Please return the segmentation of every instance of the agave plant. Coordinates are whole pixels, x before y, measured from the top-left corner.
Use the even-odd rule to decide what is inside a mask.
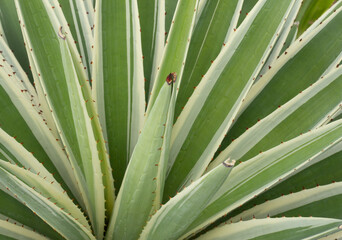
[[[0,107],[0,239],[7,239],[203,239],[298,239],[337,238],[342,236],[342,171],[340,167],[342,158],[342,66],[342,1],[338,0],[326,11],[333,1],[269,0],[138,0],[0,0],[0,7]],[[305,26],[318,11],[318,20]],[[323,8],[316,7],[318,2],[323,3]]]

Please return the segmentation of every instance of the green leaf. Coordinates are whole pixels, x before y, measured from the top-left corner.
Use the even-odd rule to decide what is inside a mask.
[[[47,239],[47,238],[31,230],[25,228],[17,224],[11,223],[5,220],[0,220],[0,233],[1,239],[7,239],[2,237],[4,236],[15,239],[20,239],[27,240],[32,239],[30,240],[39,239]]]
[[[269,66],[272,66],[275,62],[276,60],[295,39],[295,34],[297,31],[298,27],[298,23],[294,22],[299,10],[302,5],[302,1],[296,1],[296,2],[292,8],[287,18],[284,26],[277,41],[273,47],[271,52],[268,58],[260,72],[259,75],[256,80],[257,81],[269,70]]]
[[[97,237],[102,238],[104,227],[104,222],[105,206],[102,175],[100,162],[96,141],[104,141],[100,138],[96,139],[91,121],[96,117],[96,112],[92,111],[85,105],[92,104],[92,99],[87,98],[81,88],[89,88],[85,81],[85,75],[80,75],[79,65],[75,65],[74,45],[69,44],[74,41],[62,32],[61,25],[55,17],[50,4],[46,2],[34,1],[26,2],[18,1],[18,13],[22,18],[23,24],[22,29],[28,40],[27,44],[32,51],[29,52],[33,61],[31,65],[34,65],[37,70],[38,78],[53,114],[61,139],[65,145],[65,148],[71,162],[72,167],[78,181],[81,193],[88,213],[96,233]],[[111,182],[106,182],[107,187],[111,189]],[[42,28],[35,28],[38,23]],[[109,200],[109,204],[113,204],[113,200]],[[101,159],[103,163],[107,159]],[[103,173],[108,176],[108,172]],[[113,190],[111,194],[113,197]]]
[[[340,142],[315,158],[308,164],[307,164],[293,172],[286,180],[281,182],[269,190],[259,195],[241,207],[228,214],[226,220],[256,205],[262,204],[266,201],[278,198],[285,194],[292,194],[303,190],[304,189],[312,188],[331,183],[342,181],[342,171],[340,167],[342,154],[341,148],[342,144]],[[334,214],[340,214],[339,210],[334,212],[330,217],[341,218]],[[318,212],[321,214],[320,208],[316,209],[310,209]],[[326,215],[315,215],[322,217],[329,217]]]
[[[151,219],[146,226],[143,231],[140,239],[166,239],[164,238],[173,239],[179,239],[191,223],[200,213],[220,187],[229,175],[236,161],[228,159],[219,166],[193,183],[167,202]]]
[[[294,97],[300,92],[307,88],[321,77],[325,75],[327,69],[331,67],[336,68],[337,63],[332,65],[335,61],[341,59],[340,54],[342,50],[342,29],[339,27],[342,20],[342,6],[332,14],[332,15],[316,28],[306,35],[296,40],[284,54],[280,56],[268,72],[265,73],[260,79],[251,89],[240,110],[242,113],[234,125],[227,134],[226,138],[222,144],[221,150],[242,134],[246,129],[254,125],[260,119],[262,119]],[[307,119],[303,118],[304,123],[309,122],[310,118]],[[301,131],[309,130],[308,126]],[[282,141],[289,139],[284,138]],[[285,87],[288,90],[284,91]],[[268,148],[263,148],[262,151]]]
[[[334,116],[334,119],[331,120],[338,120],[342,118],[341,104],[340,106],[339,104],[339,108],[340,108],[336,113]]]
[[[164,83],[165,79],[170,73],[175,72],[178,76],[178,80],[176,84],[179,85],[182,78],[182,74],[185,62],[187,52],[195,19],[196,8],[198,0],[178,0],[177,6],[174,17],[172,21],[170,32],[167,39],[164,51],[161,62],[159,63],[158,70],[154,83],[151,94],[149,102],[147,109],[148,114],[151,110],[153,105],[158,95],[160,90]]]
[[[225,133],[234,120],[237,111],[243,99],[253,82],[262,65],[270,51],[271,47],[277,39],[277,34],[280,30],[285,22],[283,18],[288,15],[294,1],[283,1],[279,4],[273,1],[260,1],[250,14],[244,23],[236,32],[232,42],[223,49],[196,89],[185,107],[175,125],[171,142],[171,150],[170,161],[174,162],[166,183],[165,196],[173,196],[177,190],[201,176],[206,167],[210,161],[223,138]]]
[[[151,112],[148,116],[145,124],[133,153],[126,171],[125,176],[116,201],[115,207],[106,238],[111,239],[137,239],[150,216],[159,208],[162,183],[160,181],[166,177],[161,176],[165,174],[164,168],[166,159],[162,159],[163,147],[167,149],[169,148],[165,143],[171,136],[164,136],[167,129],[166,122],[171,127],[173,117],[171,112],[171,121],[167,121],[169,110],[174,108],[175,92],[166,82],[161,91]],[[171,97],[171,92],[173,92],[173,97]]]
[[[213,221],[229,212],[270,188],[294,172],[302,166],[310,162],[316,155],[320,154],[337,142],[341,141],[342,127],[342,121],[337,121],[333,123],[320,128],[298,137],[276,147],[253,158],[248,161],[238,165],[227,180],[213,198],[211,202],[196,220],[192,224],[189,228],[189,234],[194,232],[202,227],[207,225]]]
[[[91,124],[96,142],[96,145],[102,173],[102,177],[103,181],[105,198],[106,218],[109,218],[112,212],[115,197],[114,192],[114,188],[112,172],[111,166],[109,160],[109,155],[108,155],[104,137],[102,132],[102,128],[100,124],[100,120],[98,117],[97,111],[92,94],[91,89],[87,81],[91,82],[91,80],[88,80],[86,72],[83,70],[87,68],[83,66],[84,58],[81,57],[77,51],[76,47],[72,38],[70,37],[66,37],[67,42],[78,79],[78,82],[81,87],[82,94],[86,105],[86,109],[91,120]],[[87,23],[92,24],[94,20],[91,11],[93,11],[93,4],[88,0],[82,2],[77,0],[77,4],[86,14],[87,20],[82,15],[85,26],[82,27],[87,29]],[[59,22],[54,21],[55,27],[61,25],[68,29],[68,25],[66,21],[60,8],[53,8],[59,18]],[[91,37],[89,32],[85,29],[86,32],[88,32],[88,36],[86,36],[86,41],[88,45],[92,43]],[[52,14],[51,9],[49,14]],[[50,9],[48,5],[47,9]],[[89,46],[87,46],[89,52]]]
[[[240,26],[243,21],[248,15],[248,14],[256,4],[257,4],[258,0],[244,0],[243,3],[241,10],[241,13],[238,20],[237,26]]]
[[[76,205],[72,201],[66,193],[60,186],[52,176],[47,175],[43,172],[30,171],[33,169],[26,170],[10,163],[4,161],[0,161],[0,166],[9,173],[11,174],[21,181],[26,185],[34,190],[46,198],[57,206],[63,211],[71,216],[89,231],[91,231],[90,227],[87,220],[84,215]]]
[[[316,83],[298,94],[298,95],[263,119],[258,121],[254,126],[250,128],[238,138],[235,140],[223,151],[219,155],[211,165],[209,169],[218,165],[221,161],[229,156],[244,161],[255,156],[260,152],[265,151],[281,143],[297,136],[314,128],[316,124],[322,120],[322,116],[329,114],[333,108],[341,102],[341,97],[337,93],[342,90],[342,67],[338,67],[326,75],[321,77]],[[317,109],[314,111],[311,109]]]
[[[21,33],[18,17],[14,1],[0,0],[0,21],[4,31],[4,36],[0,37],[1,38],[5,37],[6,41],[23,68],[28,75],[32,82],[32,75],[29,68],[29,63],[27,54],[25,50],[24,42],[23,37]]]
[[[17,64],[14,57],[10,52],[8,48],[0,38],[0,43],[2,50],[1,54],[5,60],[0,68],[0,78],[1,88],[0,86],[1,105],[0,124],[3,129],[20,143],[29,151],[34,154],[40,161],[45,163],[45,166],[50,172],[55,174],[56,179],[66,187],[65,182],[80,202],[82,201],[78,193],[78,187],[69,162],[61,147],[56,140],[54,132],[47,126],[46,115],[39,107],[39,101],[34,89],[27,78],[21,73],[20,68],[16,68]],[[18,69],[18,74],[14,74],[12,68],[7,64],[12,63],[14,68]]]
[[[212,230],[200,237],[201,240],[212,240],[239,239],[237,240],[258,239],[262,240],[281,239],[317,239],[328,235],[340,231],[341,221],[337,219],[321,218],[266,218],[268,219],[253,220],[230,224]]]
[[[92,55],[92,46],[94,46],[93,27],[94,29],[94,9],[92,4],[90,0],[82,0],[84,1],[76,0],[69,1],[67,0],[58,0],[60,1],[53,0],[51,4],[54,10],[60,7],[62,10],[64,16],[61,16],[63,19],[65,15],[67,21],[73,37],[77,41],[75,41],[78,51],[80,52],[82,61],[87,70],[87,74],[91,77],[91,62],[93,58]]]
[[[161,59],[163,53],[165,41],[165,3],[161,1],[140,0],[138,1],[139,13],[139,18],[141,26],[141,37],[142,51],[144,56],[144,60],[145,88],[145,96],[146,100],[147,100],[152,89],[153,83],[157,72],[157,68]],[[167,2],[177,3],[177,1],[169,1]]]
[[[321,240],[337,239],[338,239],[342,237],[342,231],[338,231],[338,232],[330,234],[326,236],[321,238]]]
[[[25,89],[26,95],[30,94],[31,95],[32,103],[37,107],[35,108],[39,108],[37,100],[37,95],[34,88],[30,82],[28,78],[27,73],[25,73],[13,52],[7,42],[5,41],[4,36],[1,36],[0,39],[0,55],[3,60],[1,65],[2,71],[6,72],[6,75],[13,78],[18,82],[21,87]]]
[[[319,127],[327,124],[335,120],[338,120],[341,116],[340,117],[341,111],[341,105],[342,107],[341,103],[334,108],[325,116],[321,119],[321,121],[314,127]]]
[[[259,219],[268,217],[287,216],[285,217],[299,216],[308,217],[312,216],[317,217],[324,217],[341,219],[341,211],[342,207],[341,203],[342,195],[341,189],[342,183],[339,182],[300,191],[299,192],[283,196],[256,206],[240,214],[235,216],[228,221],[233,222],[237,222],[241,220],[245,221],[255,218]]]
[[[301,37],[303,38],[307,35],[313,30],[319,26],[323,22],[327,20],[332,15],[342,6],[342,2],[340,1],[339,1],[334,4],[321,15],[317,20],[313,22],[309,28],[303,33],[302,33]],[[298,18],[300,19],[303,12],[300,12],[297,17]],[[303,10],[305,7],[305,6],[301,9]],[[307,1],[306,3],[308,3]]]
[[[1,167],[0,168],[0,183],[6,186],[7,190],[18,197],[29,208],[43,219],[49,224],[57,231],[63,236],[68,239],[95,239],[93,235],[84,227],[65,212],[59,209],[55,204],[51,202],[31,188],[26,185],[21,181]]]
[[[166,35],[168,35],[172,24],[172,20],[173,20],[177,5],[179,0],[165,0],[165,31]]]
[[[43,176],[49,181],[56,181],[51,173],[46,169],[44,165],[35,158],[32,153],[28,152],[24,147],[13,138],[7,134],[0,128],[0,156],[3,158],[1,159],[21,167],[23,167],[27,169],[31,169],[31,171],[37,174],[39,173]]]
[[[279,56],[285,52],[290,46],[291,44],[295,42],[297,33],[298,31],[298,22],[294,22],[294,23],[291,27],[290,31],[287,36],[286,41],[284,43],[283,47],[280,52]]]
[[[203,7],[202,14],[201,14],[193,31],[187,56],[177,99],[176,110],[176,116],[179,116],[180,113],[194,90],[213,62],[221,50],[223,46],[231,42],[226,43],[225,39],[229,29],[230,30],[236,29],[236,21],[233,20],[234,14],[238,15],[242,1],[235,0],[229,1],[216,0],[206,1]]]
[[[300,23],[298,29],[298,36],[299,36],[316,20],[336,1],[334,0],[314,0],[316,1],[310,0],[304,0],[303,6],[301,10],[298,15],[297,19]]]
[[[144,120],[145,101],[144,98],[144,79],[140,33],[140,26],[138,16],[137,2],[116,0],[112,1],[106,1],[98,0],[96,8],[96,16],[94,60],[95,65],[93,71],[93,96],[96,102],[102,128],[104,132],[105,139],[107,139],[110,158],[116,188],[119,189],[130,157],[138,138],[139,132],[142,128]]]
[[[52,239],[65,239],[60,235],[40,218],[36,215],[26,206],[16,198],[14,196],[10,196],[8,190],[4,189],[3,190],[1,186],[0,197],[0,212],[1,214],[9,217],[14,220],[19,222],[48,237]]]
[[[67,43],[78,79],[78,82],[81,87],[82,94],[85,102],[88,115],[91,120],[91,124],[96,142],[99,159],[101,163],[102,177],[104,186],[106,215],[107,219],[111,214],[114,203],[114,187],[111,167],[109,161],[109,157],[103,135],[102,130],[94,102],[89,84],[87,82],[88,80],[85,69],[86,69],[81,62],[85,60],[79,55],[74,41],[72,37],[68,35],[66,38]],[[44,2],[46,8],[50,15],[58,17],[58,21],[54,18],[51,20],[55,28],[64,29],[69,29],[69,25],[63,15],[61,8],[55,7],[55,8],[47,2]],[[84,18],[84,21],[91,23],[93,22],[93,17],[91,13],[93,7],[89,0],[82,1],[77,1],[78,6],[87,13],[88,12],[87,16],[88,20]],[[54,6],[58,6],[57,0],[53,0]],[[44,90],[41,88],[41,95],[45,95]],[[38,79],[36,82],[36,87],[40,85]],[[46,106],[49,110],[50,113],[50,106]],[[34,67],[30,68],[34,70]]]

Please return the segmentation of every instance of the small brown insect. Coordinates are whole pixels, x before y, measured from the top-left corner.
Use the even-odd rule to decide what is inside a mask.
[[[176,72],[173,72],[171,73],[167,76],[166,81],[168,84],[169,85],[173,84],[172,83],[176,82],[177,76]]]
[[[62,25],[59,29],[58,34],[58,36],[64,40],[66,39],[66,37],[62,32]]]

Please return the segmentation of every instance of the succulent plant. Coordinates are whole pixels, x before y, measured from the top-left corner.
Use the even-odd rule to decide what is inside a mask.
[[[0,0],[0,239],[157,239],[334,239],[342,236],[342,118],[342,66],[342,1],[311,1],[291,0],[108,0]],[[307,27],[312,16],[318,19]]]

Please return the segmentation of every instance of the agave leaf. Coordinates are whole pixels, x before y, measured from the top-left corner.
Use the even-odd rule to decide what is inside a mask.
[[[337,120],[342,118],[341,104],[340,107],[339,105],[340,109],[338,113],[337,112],[336,117],[332,120]]]
[[[28,229],[21,226],[17,224],[11,223],[5,220],[0,220],[0,238],[2,239],[6,239],[6,237],[15,239],[20,239],[27,240],[32,239],[30,240],[38,239],[43,239],[41,240],[49,239],[40,234]]]
[[[87,78],[85,70],[87,68],[82,65],[82,58],[77,51],[76,47],[72,38],[70,37],[66,37],[67,42],[75,69],[81,88],[83,97],[86,104],[86,108],[89,116],[91,120],[91,124],[96,142],[97,149],[98,155],[100,161],[100,165],[102,173],[102,177],[104,188],[105,199],[106,217],[107,219],[111,215],[115,199],[113,179],[111,166],[109,160],[109,155],[108,155],[104,137],[98,116],[94,98],[93,100],[91,89],[87,81],[92,82]],[[68,29],[68,24],[64,18],[60,8],[56,8],[55,11],[57,16],[59,16],[59,21],[53,21],[55,27],[62,26]],[[90,1],[83,1],[84,7],[87,12],[90,12],[92,8]],[[46,9],[50,9],[50,14],[53,14],[51,10],[50,5],[45,4]],[[91,24],[93,18],[92,16],[88,16],[88,20]]]
[[[37,70],[35,66],[30,64],[30,68],[33,79],[33,83],[35,87],[35,90],[31,96],[35,96],[35,94],[38,95],[34,102],[33,106],[37,109],[38,113],[43,119],[43,120],[53,135],[55,139],[59,139],[60,137],[51,111],[43,90],[41,85],[39,81],[39,78]],[[31,94],[30,88],[25,86],[23,89],[24,93],[27,90],[28,93]],[[28,53],[29,62],[33,62],[32,56]],[[29,42],[26,38],[25,34],[23,35],[25,42]],[[63,145],[59,142],[58,143],[58,144],[62,149]],[[22,78],[25,79],[25,77]]]
[[[80,168],[86,184],[87,184],[87,198],[90,198],[90,209],[87,209],[95,229],[96,234],[99,239],[103,236],[105,203],[104,188],[100,163],[102,159],[99,159],[99,157],[96,146],[96,141],[91,125],[91,119],[88,114],[85,104],[82,100],[87,101],[83,99],[80,87],[78,83],[70,84],[70,86],[68,81],[68,88],[70,96],[78,91],[79,96],[72,96],[75,98],[70,98],[71,106],[72,111],[77,122],[74,122],[76,131],[73,135],[78,137],[78,147],[76,151],[81,151],[79,156],[82,162],[75,162],[73,167]],[[66,45],[62,46],[62,56],[64,67],[65,69],[73,63],[68,59],[70,52],[67,51]],[[75,72],[71,72],[65,71],[67,79],[71,79],[75,76]],[[80,119],[84,119],[84,123],[80,123]],[[67,144],[68,140],[65,141]],[[77,161],[77,158],[74,159]]]
[[[298,169],[286,178],[286,180],[281,182],[268,191],[264,192],[241,207],[228,214],[227,219],[255,206],[279,197],[285,194],[290,194],[301,191],[304,189],[312,188],[331,183],[342,181],[342,172],[340,169],[342,153],[342,143],[340,142],[326,151],[314,158],[313,158],[311,162]],[[336,214],[340,214],[337,211]],[[321,217],[327,217],[326,215]],[[316,210],[319,211],[319,208]],[[330,215],[334,217],[334,215]]]
[[[4,169],[5,168],[0,167],[0,183],[5,186],[8,191],[17,196],[22,202],[34,212],[38,215],[50,225],[58,232],[63,236],[68,239],[96,239],[88,230],[72,217],[67,213],[63,211],[57,206],[52,202],[51,202],[45,197],[40,194],[13,175]]]
[[[27,73],[25,73],[17,59],[15,55],[14,56],[14,51],[10,49],[10,47],[9,43],[5,41],[4,36],[0,36],[0,55],[3,60],[2,61],[1,66],[6,73],[12,76],[26,89],[29,94],[33,95],[33,103],[37,105],[37,95],[35,92],[34,88],[30,82],[27,76]],[[21,81],[18,80],[20,79]]]
[[[0,56],[3,60],[1,65],[0,65],[2,73],[2,79],[3,77],[5,82],[7,77],[12,78],[15,82],[17,86],[21,91],[23,96],[27,98],[31,103],[34,108],[40,115],[44,120],[56,138],[57,134],[56,128],[50,116],[49,111],[45,111],[45,106],[40,105],[40,100],[34,88],[30,82],[26,74],[21,67],[21,66],[15,57],[12,51],[8,45],[2,36],[0,39]]]
[[[189,228],[188,234],[192,233],[208,224],[260,194],[281,181],[302,166],[311,161],[311,159],[341,140],[342,126],[342,121],[337,121],[330,124],[310,132],[291,140],[272,149],[256,156],[248,161],[238,165],[227,180],[213,198],[211,202],[196,220],[192,224]]]
[[[342,237],[342,231],[338,231],[338,232],[330,234],[324,237],[320,238],[320,240],[325,240],[334,239],[338,239]]]
[[[144,56],[144,60],[145,88],[145,97],[147,101],[149,94],[152,90],[153,83],[157,72],[157,68],[161,59],[163,53],[165,41],[165,0],[155,0],[153,1],[147,0],[138,1],[139,13],[139,18],[141,26],[141,37],[142,51]],[[176,3],[178,1],[171,1]]]
[[[49,129],[45,120],[41,115],[42,113],[35,103],[39,102],[35,99],[35,94],[31,95],[28,79],[24,78],[20,81],[16,74],[8,72],[8,68],[6,66],[6,61],[4,61],[4,65],[0,69],[0,79],[1,87],[0,91],[1,101],[1,109],[0,120],[1,128],[22,144],[42,162],[45,162],[45,166],[50,172],[55,174],[56,179],[61,182],[65,182],[81,204],[82,200],[78,192],[78,188],[76,180],[72,172],[70,164],[60,145],[56,142],[56,138]],[[2,46],[5,54],[7,52],[4,44]]]
[[[177,6],[174,17],[172,21],[170,32],[168,36],[161,61],[158,67],[158,71],[155,79],[147,109],[148,114],[151,110],[153,105],[165,80],[165,76],[173,72],[177,73],[178,77],[177,85],[179,85],[182,78],[182,74],[189,45],[192,31],[195,19],[196,7],[199,0],[178,0]]]
[[[290,1],[283,1],[279,4],[273,1],[259,1],[244,23],[236,32],[232,42],[220,53],[205,76],[197,87],[181,114],[175,125],[171,142],[171,150],[170,161],[174,163],[169,173],[166,184],[166,194],[171,196],[181,187],[188,184],[194,179],[200,177],[213,156],[224,136],[224,134],[232,123],[244,97],[248,91],[277,38],[277,35],[285,22],[283,18],[287,16],[294,2]]]
[[[322,119],[319,123],[317,123],[315,127],[319,127],[327,124],[331,122],[332,121],[337,120],[341,118],[341,116],[342,110],[341,112],[342,106],[342,102],[334,108],[325,116]]]
[[[94,24],[94,9],[92,4],[90,0],[74,0],[70,1],[64,0],[52,0],[51,3],[53,9],[61,7],[64,16],[60,16],[61,18],[65,17],[67,21],[73,37],[76,41],[76,45],[82,57],[83,65],[87,68],[87,72],[90,77],[91,75],[91,62],[93,58],[92,55],[92,47],[94,44],[93,32]]]
[[[299,10],[302,5],[303,1],[297,1],[294,5],[289,14],[286,21],[282,31],[268,58],[259,74],[259,77],[255,80],[258,81],[260,77],[261,76],[262,76],[269,70],[269,66],[272,66],[277,58],[286,50],[284,48],[286,45],[289,40],[291,43],[294,37],[294,33],[292,33],[293,29],[297,29],[296,28],[295,22],[294,22]],[[288,39],[290,37],[290,33],[292,34],[292,38]]]
[[[210,200],[212,197],[229,175],[236,161],[228,159],[219,166],[196,181],[182,191],[173,198],[171,199],[158,211],[152,217],[144,229],[139,239],[165,239],[166,237],[169,239],[178,239],[184,232],[191,223],[200,213]]]
[[[334,12],[342,6],[342,1],[338,0],[337,2],[336,0],[336,4],[334,4],[320,16],[317,20],[313,22],[307,30],[301,34],[301,38],[303,38],[307,35],[310,34],[311,31],[319,26],[323,22],[327,20]],[[297,17],[300,18],[300,12]],[[302,9],[303,10],[304,6]]]
[[[154,204],[153,209],[155,211],[159,209],[161,205],[162,201],[166,175],[168,164],[170,152],[170,145],[173,126],[174,118],[174,112],[176,101],[177,96],[176,87],[177,86],[173,85],[173,88],[169,106],[167,117],[165,125],[165,129],[163,137],[163,142],[159,164],[158,173],[156,182],[157,186],[156,190],[156,194],[154,202],[159,204]],[[152,213],[154,213],[153,210]]]
[[[0,21],[3,28],[3,34],[7,41],[6,41],[16,57],[20,63],[20,64],[24,70],[28,75],[32,82],[32,76],[29,67],[29,63],[27,54],[25,50],[23,37],[21,33],[20,26],[18,20],[18,15],[17,15],[14,1],[0,0]]]
[[[213,240],[236,239],[240,240],[251,239],[285,239],[317,239],[340,231],[341,220],[337,219],[321,218],[276,218],[274,219],[269,218],[265,219],[261,219],[239,222],[240,223],[229,224],[212,230],[200,237],[201,240]]]
[[[211,65],[211,63],[217,56],[221,50],[223,45],[227,43],[225,39],[227,35],[232,34],[236,28],[236,21],[232,18],[237,15],[238,16],[242,2],[237,0],[229,1],[215,0],[213,1],[208,1],[204,4],[201,16],[200,16],[192,34],[189,48],[185,64],[182,78],[177,99],[176,110],[176,116],[179,116],[188,99],[200,81]]]
[[[108,232],[106,236],[107,239],[137,239],[150,215],[159,208],[162,183],[161,181],[164,179],[165,168],[167,159],[163,158],[163,152],[170,148],[164,143],[169,142],[170,134],[166,135],[166,131],[171,128],[173,119],[173,111],[168,109],[174,109],[175,97],[176,93],[169,84],[165,83],[150,114],[148,116],[145,124],[131,158],[117,198],[114,211]],[[173,91],[173,96],[170,95]]]
[[[196,26],[201,15],[207,2],[207,0],[198,0],[196,9],[196,13],[194,26]]]
[[[256,4],[257,4],[258,0],[244,0],[243,3],[241,10],[241,11],[238,21],[237,26],[240,26],[243,21],[248,15],[248,14]]]
[[[15,82],[17,86],[21,91],[23,96],[27,98],[31,103],[34,108],[40,115],[44,120],[55,136],[57,136],[56,128],[52,120],[48,111],[45,111],[45,106],[41,105],[39,100],[40,100],[34,88],[30,82],[26,74],[19,63],[14,55],[12,50],[10,49],[3,36],[0,36],[0,56],[3,60],[1,65],[0,65],[2,73],[2,77],[6,82],[6,78],[12,78]],[[44,113],[41,112],[44,111]]]
[[[0,160],[0,167],[8,172],[14,176],[21,181],[27,186],[33,189],[51,202],[57,206],[63,211],[67,213],[71,216],[83,226],[91,233],[91,230],[87,220],[84,215],[76,205],[72,201],[68,196],[65,191],[60,186],[52,176],[44,175],[40,172],[36,173],[30,170],[26,170],[10,163]]]
[[[298,39],[290,47],[270,68],[251,89],[240,110],[241,114],[236,123],[228,133],[226,139],[222,144],[222,148],[226,146],[230,143],[232,139],[235,139],[243,133],[245,129],[251,127],[254,123],[263,118],[298,94],[302,90],[307,88],[323,75],[333,62],[339,58],[342,50],[342,30],[339,26],[342,18],[342,6],[316,28],[306,35]],[[291,86],[287,91],[283,91],[286,86]]]
[[[3,39],[4,38],[5,41],[7,41],[5,37],[3,28],[0,20],[0,35]]]
[[[277,56],[279,56],[285,52],[290,46],[291,44],[295,42],[297,33],[298,33],[298,22],[294,22],[290,29],[290,30],[284,43],[279,55]]]
[[[299,36],[316,20],[335,2],[337,1],[333,0],[314,0],[316,1],[309,0],[305,0],[302,8],[298,15],[297,19],[300,23],[298,29],[298,36]]]
[[[277,60],[283,40],[287,37],[301,0],[228,0],[159,0],[153,0],[155,7],[139,16],[137,0],[114,1],[88,0],[37,0],[27,1],[15,0],[23,36],[35,84],[33,88],[14,56],[9,50],[5,38],[0,40],[0,56],[6,63],[0,65],[0,98],[5,100],[0,106],[0,123],[5,122],[4,131],[0,128],[0,158],[9,162],[0,161],[0,203],[0,224],[4,219],[11,196],[17,200],[11,207],[22,205],[42,217],[42,229],[48,224],[66,239],[103,239],[105,232],[107,238],[177,239],[190,237],[201,228],[259,196],[304,168],[317,170],[317,164],[307,167],[314,162],[325,163],[331,155],[335,158],[341,150],[338,146],[342,141],[342,120],[331,122],[341,111],[340,87],[341,69],[337,65],[342,61],[341,38],[337,35],[338,42],[324,59],[312,82],[323,77],[300,97],[290,96],[285,102],[294,98],[291,107],[278,111],[269,106],[268,113],[278,118],[271,125],[263,121],[253,130],[255,134],[248,133],[235,143],[238,147],[240,160],[247,160],[255,155],[261,145],[267,149],[269,135],[276,144],[275,129],[288,122],[294,126],[300,110],[305,110],[305,123],[297,128],[317,128],[309,135],[304,135],[255,157],[231,170],[234,164],[227,161],[203,174],[225,134],[235,123],[238,117],[272,82],[274,77],[311,43],[330,25],[330,30],[337,27],[342,9],[328,10],[321,24],[314,23],[301,39],[296,42]],[[198,86],[173,129],[174,107],[187,57],[200,56],[202,52],[189,49],[191,38],[198,28],[202,34],[207,29],[200,24],[209,23],[216,14],[207,13],[215,7],[222,18],[230,18],[231,23],[220,37],[209,44],[219,43],[224,36],[227,47],[217,44],[214,64],[206,63],[205,71],[209,70]],[[341,222],[336,219],[310,219],[298,229],[286,221],[286,229],[275,228],[258,238],[276,238],[292,230],[301,236],[323,237],[342,233]],[[151,72],[147,75],[152,79],[151,100],[144,119],[144,69]],[[62,186],[55,184],[63,177],[83,206],[81,211],[66,195]],[[119,195],[113,211],[115,192],[107,148],[111,153]],[[184,186],[188,186],[159,210],[162,198],[173,194]],[[27,212],[21,217],[19,208],[10,215],[15,220],[33,216]],[[176,75],[180,78],[171,88],[164,83],[166,75],[168,81]],[[320,190],[326,199],[313,203],[320,208],[332,195]],[[50,157],[55,166],[44,168],[36,159],[43,163]],[[290,209],[292,215],[310,208],[311,202],[299,209]],[[148,31],[141,42],[140,19]],[[314,112],[311,120],[308,111],[317,105],[323,107]],[[63,176],[52,177],[48,171],[60,171]],[[236,28],[240,10],[249,13],[240,15],[242,23]],[[298,178],[313,176],[302,170]],[[144,62],[143,51],[151,54],[149,60]],[[251,142],[250,147],[242,148],[245,139]],[[139,2],[140,10],[147,7],[147,2]],[[172,27],[169,35],[164,29],[166,24]],[[223,4],[236,4],[231,8],[222,8]],[[43,152],[32,156],[32,149]],[[164,50],[164,36],[169,37]],[[333,98],[321,104],[332,93]],[[1,113],[14,113],[9,118]],[[259,221],[258,225],[262,231],[265,227]],[[192,41],[207,42],[194,37]],[[153,47],[146,47],[147,42],[152,42]],[[56,238],[48,231],[47,237]],[[97,12],[95,25],[93,12]],[[21,136],[26,142],[21,146]],[[323,36],[317,44],[323,44]],[[39,221],[29,224],[34,227]]]
[[[99,0],[96,7],[97,11],[95,27],[95,41],[93,79],[93,96],[96,102],[99,115],[105,138],[108,142],[108,146],[111,164],[115,181],[116,188],[119,189],[127,165],[131,154],[135,145],[144,120],[144,79],[140,33],[140,26],[138,16],[137,1],[103,1]]]
[[[179,0],[165,0],[165,30],[166,36],[168,35],[172,24],[172,20],[173,20],[176,8]]]
[[[51,226],[47,224],[40,218],[36,215],[26,206],[16,198],[7,190],[0,185],[1,192],[0,190],[0,213],[16,221],[29,227],[35,231],[40,233],[52,239],[65,239],[55,231]]]
[[[97,236],[99,239],[103,235],[105,206],[102,175],[99,156],[96,141],[100,141],[103,139],[95,139],[91,121],[96,117],[95,112],[89,111],[86,105],[92,104],[92,100],[88,98],[84,98],[81,86],[81,77],[78,70],[78,65],[74,66],[74,60],[71,54],[73,49],[69,47],[67,38],[62,31],[62,29],[49,4],[38,1],[33,1],[27,2],[17,1],[18,13],[23,22],[22,29],[28,40],[27,44],[32,51],[29,52],[33,61],[31,65],[35,65],[38,73],[38,78],[46,96],[62,140],[71,163],[75,175],[76,175],[84,202]],[[36,25],[38,21],[41,28],[37,29]],[[90,87],[83,84],[85,88]],[[44,49],[39,46],[46,46]],[[107,176],[109,172],[104,172]],[[106,185],[110,188],[110,183]],[[32,14],[33,11],[38,14]],[[111,200],[109,204],[113,204]]]
[[[37,174],[41,174],[46,180],[51,182],[56,181],[50,172],[34,157],[32,153],[28,152],[24,147],[13,138],[7,134],[0,128],[0,155],[1,159],[21,167],[26,167],[24,168],[29,169],[33,172]]]
[[[91,124],[96,142],[97,149],[99,158],[101,163],[102,177],[104,186],[105,198],[106,217],[108,218],[111,214],[114,203],[114,199],[115,197],[113,193],[114,191],[113,177],[111,171],[112,171],[106,146],[100,123],[94,102],[89,84],[88,85],[87,81],[91,82],[87,77],[84,69],[88,69],[82,65],[82,56],[80,56],[74,43],[74,40],[70,37],[66,38],[68,46],[72,59],[82,92],[83,97],[86,104],[86,108],[89,116],[91,120]],[[58,17],[58,21],[52,21],[55,27],[56,28],[62,26],[68,29],[68,25],[66,21],[60,8],[52,8],[48,2],[44,2],[46,8],[52,16],[55,12]],[[89,12],[92,7],[89,1],[87,0],[83,2],[85,10]],[[88,16],[88,21],[92,23],[92,16]]]
[[[241,219],[245,221],[255,218],[259,219],[268,217],[287,216],[285,217],[298,216],[308,217],[312,216],[319,217],[325,217],[341,219],[341,211],[342,207],[341,203],[342,195],[342,183],[338,182],[314,188],[283,196],[266,202],[248,210],[230,219],[231,222],[239,222]]]
[[[228,156],[244,161],[256,155],[261,151],[269,149],[302,133],[314,128],[315,125],[322,120],[322,116],[327,114],[341,102],[341,96],[337,92],[342,91],[342,67],[338,67],[327,75],[320,78],[316,83],[300,93],[295,97],[262,120],[260,120],[237,139],[232,142],[215,160],[209,170],[217,165]],[[314,113],[311,109],[317,109]]]

